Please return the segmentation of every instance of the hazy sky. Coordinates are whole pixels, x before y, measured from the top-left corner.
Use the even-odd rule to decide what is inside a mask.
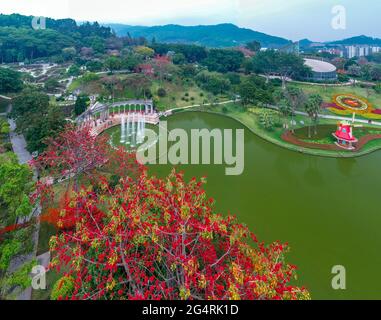
[[[83,21],[118,22],[136,25],[153,25],[173,23],[188,25],[223,23],[228,22],[259,31],[296,40],[307,38],[318,41],[340,39],[346,37],[364,34],[381,38],[381,23],[380,19],[381,7],[381,0],[0,0],[0,12],[5,14],[16,13],[57,18],[72,18]],[[342,5],[346,10],[346,26],[345,30],[332,28],[332,8],[337,5]]]

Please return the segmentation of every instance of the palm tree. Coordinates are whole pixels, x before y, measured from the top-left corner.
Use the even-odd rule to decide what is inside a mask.
[[[287,100],[289,105],[291,109],[291,113],[292,121],[291,119],[292,127],[292,131],[294,134],[294,123],[295,123],[294,119],[295,111],[299,109],[304,105],[306,101],[306,97],[305,93],[301,89],[294,87],[289,87],[284,91],[284,95]]]
[[[289,116],[294,112],[292,112],[292,108],[290,105],[288,101],[283,99],[282,101],[281,99],[279,106],[279,110],[281,114],[283,117],[283,127],[284,129],[288,129],[288,125],[287,120]]]
[[[317,125],[319,118],[319,113],[323,100],[320,95],[316,94],[310,96],[304,106],[307,113],[311,120],[311,122],[314,126],[315,127],[314,134],[317,135]],[[310,139],[311,137],[311,126],[309,126],[308,129],[308,135]]]

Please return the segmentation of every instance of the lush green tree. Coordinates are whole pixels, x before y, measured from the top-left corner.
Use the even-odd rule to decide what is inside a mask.
[[[102,71],[103,67],[103,63],[101,61],[95,60],[91,60],[86,63],[86,67],[88,71],[93,72],[98,72]]]
[[[194,64],[184,64],[186,65],[182,65],[180,70],[182,76],[186,78],[190,78],[194,77],[197,73],[197,69]]]
[[[65,61],[70,61],[74,59],[77,53],[75,47],[68,47],[70,48],[66,48],[62,49],[62,56]]]
[[[3,118],[0,118],[0,134],[2,135],[6,135],[10,133],[10,126],[8,122]]]
[[[313,94],[308,97],[308,99],[305,104],[305,110],[310,118],[312,123],[314,126],[315,130],[314,134],[316,135],[317,133],[317,125],[319,118],[319,112],[321,108],[323,101],[322,97],[318,94]],[[308,133],[310,139],[311,137],[311,126],[308,127]]]
[[[273,102],[273,88],[271,84],[266,82],[264,78],[257,76],[251,76],[244,80],[239,87],[239,93],[241,97],[243,104],[247,105],[248,104],[269,104]]]
[[[292,126],[292,130],[294,133],[294,126],[295,122],[294,119],[295,111],[300,110],[302,109],[306,102],[307,98],[304,92],[300,88],[292,87],[288,87],[283,92],[284,96],[288,103],[291,109],[291,114],[292,118],[291,122]]]
[[[45,90],[49,92],[52,92],[56,90],[60,85],[57,79],[53,78],[49,78],[49,79],[45,81],[44,86]]]
[[[239,85],[241,82],[241,77],[239,73],[235,72],[230,72],[226,74],[227,79],[229,80],[232,85]]]
[[[153,49],[145,46],[139,46],[134,49],[137,54],[142,56],[142,57],[146,59],[146,58],[150,58],[154,56],[155,52]]]
[[[185,64],[187,61],[185,55],[182,53],[177,53],[173,55],[172,60],[174,64],[179,65]]]
[[[90,97],[84,94],[82,94],[78,96],[74,107],[74,111],[77,116],[78,116],[85,112],[89,105],[90,101]]]
[[[370,72],[370,76],[371,80],[377,81],[381,81],[381,66],[380,64],[378,65],[373,65]]]
[[[220,94],[226,92],[230,90],[231,84],[229,80],[225,78],[222,74],[214,72],[211,72],[203,71],[196,76],[196,81],[199,85],[203,89],[212,93],[215,95]]]
[[[21,79],[21,73],[12,70],[7,68],[0,68],[0,93],[8,93],[17,92],[21,91],[23,87],[23,83]]]
[[[157,92],[158,96],[161,97],[165,97],[167,94],[166,90],[163,88],[159,88]]]
[[[116,57],[108,57],[104,63],[104,66],[112,73],[117,70],[120,70],[122,67],[122,61],[120,58]]]
[[[253,63],[254,71],[258,73],[262,73],[266,75],[268,79],[271,74],[276,74],[280,76],[283,83],[283,87],[285,87],[285,82],[288,77],[293,77],[298,78],[303,77],[309,74],[311,70],[306,66],[305,66],[303,58],[297,55],[273,50],[267,50],[259,52],[255,55],[253,59]]]
[[[50,105],[48,96],[34,89],[27,88],[18,96],[14,100],[12,114],[16,121],[18,131],[23,133],[27,142],[27,148],[30,152],[41,151],[46,147],[45,143],[45,139],[50,136],[53,136],[62,129],[65,122],[63,113],[61,107],[54,105]]]
[[[259,114],[259,121],[262,126],[268,131],[274,130],[273,129],[275,125],[274,111],[272,110],[266,109],[262,109],[260,113]]]
[[[71,66],[68,70],[68,75],[71,76],[79,76],[81,74],[81,70],[79,66],[75,64]]]
[[[29,200],[29,195],[32,190],[33,185],[32,180],[32,173],[28,165],[19,165],[17,158],[14,154],[8,154],[8,155],[0,157],[0,206],[6,209],[6,211],[13,221],[14,224],[18,217],[23,217],[27,216],[31,213],[32,207]]]
[[[211,49],[208,53],[208,55],[206,59],[202,61],[203,65],[207,66],[210,72],[211,71],[219,72],[223,73],[230,72],[235,72],[239,70],[244,60],[244,55],[240,51],[228,49]]]
[[[261,43],[257,41],[251,41],[246,44],[246,48],[254,52],[256,52],[260,51],[261,47]]]
[[[151,45],[151,48],[154,49],[155,53],[159,55],[165,55],[169,52],[175,52],[175,54],[183,54],[185,58],[188,63],[193,63],[200,62],[207,57],[207,52],[206,48],[201,46],[189,44],[175,44],[159,43],[154,44],[156,45]]]
[[[283,128],[288,129],[288,125],[287,121],[288,117],[292,115],[292,109],[289,103],[286,99],[282,99],[279,104],[279,110],[283,118]]]

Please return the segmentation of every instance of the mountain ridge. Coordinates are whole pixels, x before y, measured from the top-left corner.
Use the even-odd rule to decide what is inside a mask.
[[[112,24],[103,24],[110,27],[120,36],[125,36],[129,34],[134,37],[144,37],[148,40],[156,39],[157,42],[180,43],[189,43],[203,45],[209,47],[233,47],[241,45],[251,41],[259,41],[263,47],[274,48],[278,48],[291,43],[291,41],[287,39],[252,30],[247,28],[242,28],[230,23],[226,23],[214,25],[206,25],[186,26],[175,24],[170,24],[159,26],[134,26],[122,24]]]

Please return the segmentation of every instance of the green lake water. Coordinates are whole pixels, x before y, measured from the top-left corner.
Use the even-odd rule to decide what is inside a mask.
[[[298,266],[298,284],[307,287],[314,299],[381,299],[381,231],[381,151],[357,159],[332,159],[309,156],[286,150],[264,141],[236,121],[222,116],[190,112],[177,114],[167,119],[170,128],[182,128],[186,130],[203,128],[210,129],[245,129],[245,170],[241,176],[225,176],[225,165],[190,165],[180,166],[188,178],[208,176],[207,192],[209,196],[216,199],[218,212],[234,214],[254,232],[260,240],[268,243],[278,240],[289,243],[291,251],[288,255],[288,262]],[[334,275],[331,274],[332,266],[341,265],[346,268],[347,290],[336,291],[332,289],[331,282]],[[156,165],[150,167],[151,172],[160,176],[168,174],[173,165]],[[119,128],[113,128],[108,132],[117,135]]]

